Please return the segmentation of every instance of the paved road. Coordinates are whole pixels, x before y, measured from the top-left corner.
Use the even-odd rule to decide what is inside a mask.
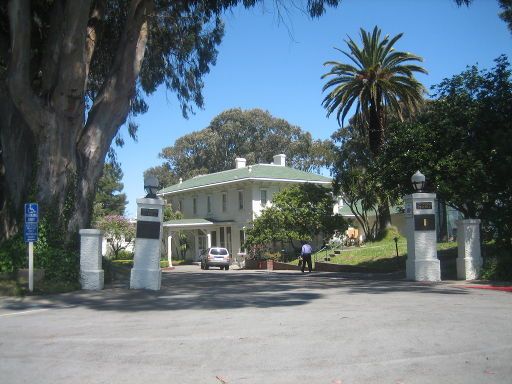
[[[463,288],[461,284],[429,284],[363,276],[317,273],[303,275],[297,272],[236,271],[202,270],[193,265],[164,273],[162,290],[158,292],[132,291],[119,286],[99,292],[84,292],[22,299],[0,298],[0,380],[1,384],[20,383],[152,383],[213,383],[323,383],[327,384],[370,383],[406,384],[411,383],[505,383],[510,384],[512,379],[512,293]]]

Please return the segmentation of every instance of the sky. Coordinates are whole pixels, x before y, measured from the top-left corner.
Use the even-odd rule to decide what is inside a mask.
[[[477,64],[481,69],[494,67],[493,60],[504,53],[512,60],[512,35],[498,15],[500,11],[497,0],[475,0],[470,7],[457,7],[453,0],[342,0],[338,8],[329,8],[324,16],[313,20],[299,10],[292,9],[279,20],[273,1],[267,0],[250,10],[239,7],[224,14],[225,36],[220,46],[216,64],[204,78],[204,90],[205,106],[187,119],[183,119],[176,96],[162,87],[146,99],[150,110],[135,120],[139,124],[138,141],[134,143],[129,137],[125,126],[120,133],[126,139],[124,147],[116,149],[124,174],[123,181],[128,203],[125,215],[133,218],[136,214],[136,199],[145,195],[143,188],[143,172],[149,168],[164,163],[158,156],[163,148],[174,144],[175,140],[186,134],[206,128],[214,117],[230,108],[252,109],[257,108],[269,111],[275,117],[282,118],[312,134],[313,139],[327,139],[339,128],[335,116],[328,118],[321,104],[323,98],[322,89],[324,81],[320,77],[329,70],[322,64],[330,60],[348,62],[334,47],[346,50],[347,35],[359,43],[360,28],[371,31],[376,24],[384,33],[393,36],[403,32],[402,38],[394,45],[397,50],[411,52],[423,58],[422,66],[428,70],[428,75],[418,74],[416,78],[428,88],[465,70],[467,66]]]

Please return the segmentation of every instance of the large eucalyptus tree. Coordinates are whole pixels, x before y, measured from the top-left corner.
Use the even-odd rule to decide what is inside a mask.
[[[132,117],[148,109],[141,97],[144,93],[152,93],[162,83],[177,96],[185,116],[193,105],[202,106],[202,77],[215,64],[217,49],[223,35],[222,13],[239,4],[249,8],[260,0],[10,0],[0,2],[0,242],[16,233],[20,228],[23,202],[29,200],[40,202],[42,216],[53,213],[52,225],[60,226],[67,239],[89,223],[95,187],[102,171],[106,153],[123,125],[128,122],[130,133],[135,133]],[[306,7],[310,16],[320,16],[327,6],[336,6],[339,0],[307,0]]]

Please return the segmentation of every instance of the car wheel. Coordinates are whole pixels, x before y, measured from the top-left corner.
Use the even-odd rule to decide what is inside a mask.
[[[225,266],[225,270],[229,270],[229,266]]]

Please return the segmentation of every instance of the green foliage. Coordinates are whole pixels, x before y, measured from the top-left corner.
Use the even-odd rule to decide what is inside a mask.
[[[352,64],[347,64],[334,61],[329,61],[323,64],[331,67],[330,71],[321,77],[329,79],[323,87],[323,91],[330,90],[322,102],[329,116],[332,112],[337,112],[338,121],[342,122],[355,103],[356,108],[355,117],[361,120],[361,127],[368,135],[371,152],[376,156],[379,152],[384,140],[386,113],[392,112],[401,118],[407,114],[415,112],[423,102],[424,86],[413,77],[414,72],[427,73],[425,69],[409,62],[422,61],[421,57],[405,52],[395,50],[394,45],[402,37],[402,33],[391,38],[388,34],[381,39],[381,31],[376,25],[372,32],[360,29],[362,44],[362,48],[349,37],[347,43],[349,52],[339,50],[351,60]]]
[[[80,262],[78,253],[74,251],[50,247],[40,247],[37,252],[34,252],[34,264],[35,268],[45,269],[45,280],[54,282],[71,283],[76,283],[79,279],[79,268]]]
[[[273,156],[284,152],[292,167],[306,171],[318,170],[330,163],[331,159],[330,145],[328,141],[313,140],[310,134],[284,120],[271,116],[269,112],[258,109],[249,110],[231,109],[221,113],[213,119],[208,127],[200,131],[191,133],[177,139],[174,146],[163,149],[160,155],[166,162],[161,166],[152,168],[146,171],[145,175],[151,174],[159,178],[161,185],[170,185],[175,183],[181,178],[186,179],[201,174],[217,172],[233,168],[235,157],[245,157],[248,163],[269,163],[273,161]]]
[[[23,268],[24,266],[28,265],[28,257],[27,244],[24,243],[22,235],[18,235],[14,237],[1,243],[0,250],[0,273],[11,273],[16,272],[19,268]]]
[[[496,66],[490,71],[480,71],[475,65],[434,87],[434,95],[437,99],[431,102],[417,120],[391,125],[388,140],[379,158],[374,177],[379,178],[383,186],[391,195],[398,196],[410,192],[410,176],[419,168],[427,177],[428,187],[436,191],[441,198],[461,212],[467,218],[482,218],[486,232],[492,234],[498,246],[512,252],[512,184],[509,179],[512,169],[512,153],[509,146],[512,141],[512,80],[510,64],[504,55],[495,60]]]
[[[190,249],[190,243],[186,234],[184,231],[179,231],[178,234],[178,250],[182,259],[185,259],[187,251]]]
[[[100,217],[111,215],[124,215],[125,207],[127,203],[126,194],[122,193],[121,192],[124,186],[122,182],[121,182],[123,175],[120,164],[116,161],[111,161],[104,164],[103,174],[98,183],[94,204],[93,202],[93,222],[99,220]]]
[[[74,284],[78,282],[79,276],[79,267],[78,234],[72,237],[72,241],[66,241],[66,233],[67,223],[70,218],[66,215],[71,213],[71,209],[66,209],[61,213],[56,209],[47,209],[44,216],[40,218],[39,225],[38,241],[34,243],[34,266],[45,270],[45,280],[52,282],[58,282]],[[68,200],[72,199],[73,194],[67,192]],[[72,206],[73,202],[67,202],[66,206]]]
[[[128,266],[133,267],[134,260],[112,260],[110,261],[112,266]]]
[[[335,229],[344,229],[346,224],[341,216],[332,214],[333,200],[331,193],[324,188],[313,184],[305,184],[303,185],[290,187],[274,195],[272,206],[265,208],[253,223],[253,227],[247,230],[246,245],[253,254],[260,256],[265,252],[269,251],[267,244],[278,241],[293,244],[293,241],[311,240],[316,235],[320,233],[327,235],[333,233]]]
[[[134,253],[129,251],[123,250],[122,250],[118,252],[118,254],[113,257],[112,258],[112,259],[117,260],[133,260],[134,258]]]
[[[178,210],[174,211],[171,204],[166,204],[164,207],[163,211],[164,221],[165,222],[173,220],[179,220],[183,219],[183,214],[179,211]]]
[[[507,23],[509,29],[512,34],[512,0],[499,0],[500,7],[502,11],[499,15],[502,20]]]
[[[480,277],[481,279],[495,281],[503,281],[512,282],[512,255],[505,249],[496,245],[496,243],[482,244],[482,254],[484,261]]]
[[[332,172],[334,179],[333,189],[335,194],[341,196],[354,215],[358,223],[364,231],[366,239],[371,240],[375,237],[377,230],[377,225],[379,217],[378,205],[388,200],[387,195],[379,185],[379,179],[374,177],[371,171],[373,164],[373,158],[369,149],[367,137],[362,135],[359,130],[351,126],[345,128],[341,128],[330,137],[334,143],[339,144],[335,149],[335,160]],[[369,219],[372,215],[376,218],[371,225]]]
[[[38,230],[38,241],[34,243],[34,268],[45,269],[45,280],[50,281],[60,281],[64,283],[77,283],[79,272],[79,256],[74,243],[65,243],[64,236],[62,216],[49,209],[48,214],[40,219]],[[0,272],[5,272],[14,273],[20,268],[28,268],[28,245],[23,241],[23,237],[21,234],[2,242],[0,249]]]
[[[96,227],[102,230],[106,239],[111,252],[112,252],[115,259],[119,258],[119,253],[127,248],[135,239],[135,225],[122,216],[116,215],[109,215],[99,219],[96,223]]]

